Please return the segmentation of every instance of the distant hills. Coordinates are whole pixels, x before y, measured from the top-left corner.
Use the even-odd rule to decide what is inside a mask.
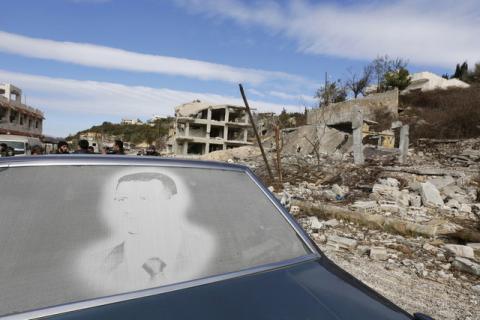
[[[88,133],[96,133],[104,135],[106,137],[111,137],[135,144],[139,144],[145,142],[149,144],[152,144],[157,141],[165,139],[168,134],[169,128],[174,118],[169,117],[169,118],[158,119],[150,123],[144,124],[117,124],[109,122],[104,122],[100,125],[92,126],[91,128],[78,132],[74,135],[68,136],[66,140],[78,141],[81,135],[84,135]]]

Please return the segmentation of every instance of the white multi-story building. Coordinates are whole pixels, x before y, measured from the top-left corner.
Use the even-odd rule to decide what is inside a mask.
[[[38,137],[42,136],[42,131],[44,116],[43,112],[39,110],[22,103],[22,91],[21,89],[10,84],[0,84],[0,134],[8,134],[26,136]]]

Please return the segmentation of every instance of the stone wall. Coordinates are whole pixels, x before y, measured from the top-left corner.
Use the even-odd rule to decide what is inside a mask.
[[[348,101],[332,104],[326,107],[308,110],[307,117],[307,124],[319,124],[334,125],[351,122],[352,110],[355,105],[358,105],[361,109],[365,119],[374,120],[373,116],[376,110],[384,110],[388,111],[394,115],[398,115],[398,97],[399,93],[397,89],[383,93],[372,94],[360,99],[348,100]]]

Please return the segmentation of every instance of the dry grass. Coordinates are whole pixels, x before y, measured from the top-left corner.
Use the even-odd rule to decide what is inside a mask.
[[[401,116],[401,120],[411,125],[411,130],[410,134],[413,140],[420,138],[455,139],[475,138],[480,136],[480,86],[476,85],[466,89],[460,89],[438,90],[427,92],[414,92],[400,97],[400,106],[406,109]]]

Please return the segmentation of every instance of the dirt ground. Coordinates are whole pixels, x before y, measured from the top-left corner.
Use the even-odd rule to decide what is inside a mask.
[[[429,279],[418,277],[417,275],[406,272],[402,269],[398,269],[386,270],[384,262],[374,261],[366,257],[359,257],[344,253],[329,251],[327,246],[317,243],[326,255],[338,265],[348,272],[410,313],[420,312],[431,316],[437,320],[443,319],[470,320],[476,320],[480,319],[480,294],[475,292],[469,287],[464,287],[459,283],[452,282],[444,283]]]

